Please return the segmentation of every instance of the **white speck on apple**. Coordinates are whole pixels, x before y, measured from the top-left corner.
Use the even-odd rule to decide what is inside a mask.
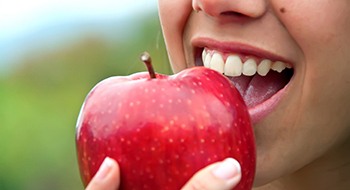
[[[169,127],[168,126],[164,126],[162,132],[166,132],[169,131]]]
[[[192,100],[188,99],[187,100],[187,104],[191,105],[192,104]]]

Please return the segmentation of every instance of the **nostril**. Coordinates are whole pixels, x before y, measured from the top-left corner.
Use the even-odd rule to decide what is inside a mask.
[[[248,16],[245,14],[239,12],[233,11],[225,11],[221,13],[220,14],[220,21],[223,22],[228,22],[233,23],[231,22],[240,23],[242,24],[250,20],[251,18],[252,17]]]
[[[240,17],[244,17],[245,15],[241,13],[232,11],[225,11],[227,12],[222,12],[221,15],[226,16],[231,16]]]
[[[216,17],[217,19],[225,18],[223,19],[232,18],[241,20],[242,18],[250,18],[254,19],[258,18],[262,16],[266,13],[268,9],[267,7],[268,1],[244,0],[192,0],[192,6],[195,11],[198,12],[200,11],[211,17]]]

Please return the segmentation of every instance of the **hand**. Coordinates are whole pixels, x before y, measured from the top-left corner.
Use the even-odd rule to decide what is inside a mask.
[[[241,178],[241,171],[240,164],[236,160],[231,158],[228,158],[222,161],[214,163],[197,172],[188,182],[181,190],[204,190],[202,189],[209,190],[229,190],[236,186],[239,182]]]
[[[241,178],[241,171],[239,163],[235,159],[229,158],[223,161],[214,163],[204,168],[196,173],[185,185],[181,190],[204,190],[202,189],[211,190],[227,190],[231,189],[238,184]],[[107,157],[102,164],[99,170],[93,178],[85,190],[114,190],[118,189],[120,181],[119,182],[120,176],[119,167],[117,163],[112,159]]]
[[[120,172],[119,167],[116,161],[108,157],[107,156],[101,165],[98,171],[92,179],[86,188],[86,190],[114,190],[118,189],[120,181]]]

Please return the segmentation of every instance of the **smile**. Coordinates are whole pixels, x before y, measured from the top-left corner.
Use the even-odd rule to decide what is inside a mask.
[[[230,79],[235,85],[235,86],[240,93],[248,107],[252,122],[255,123],[262,119],[274,109],[278,104],[278,103],[285,93],[286,89],[292,78],[294,73],[293,65],[279,58],[278,56],[270,55],[263,57],[264,53],[260,53],[254,54],[254,51],[238,49],[232,49],[230,52],[223,48],[207,47],[197,48],[196,55],[196,66],[203,66],[218,71]]]

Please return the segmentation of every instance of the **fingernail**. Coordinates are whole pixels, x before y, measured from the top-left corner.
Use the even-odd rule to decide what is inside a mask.
[[[212,173],[217,177],[224,180],[228,180],[239,175],[240,175],[241,169],[240,164],[235,159],[231,158],[228,158],[223,161],[216,167],[213,169]]]
[[[113,160],[111,158],[107,157],[106,157],[100,167],[98,171],[95,176],[96,179],[99,180],[103,180],[108,174],[113,166]]]

